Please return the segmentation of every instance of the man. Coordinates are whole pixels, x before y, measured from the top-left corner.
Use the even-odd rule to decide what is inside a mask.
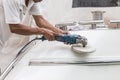
[[[68,33],[53,26],[47,21],[42,17],[41,12],[41,8],[39,6],[39,2],[43,1],[41,0],[0,0],[0,49],[2,46],[2,49],[0,53],[0,69],[1,67],[3,71],[9,63],[13,60],[16,55],[17,52],[21,46],[18,46],[22,44],[22,46],[26,44],[24,43],[28,41],[27,39],[26,41],[26,34],[27,36],[32,35],[43,35],[50,41],[54,40],[54,36],[66,33]],[[31,14],[34,19],[37,25],[38,26],[32,27],[30,26],[31,22]],[[15,34],[19,34],[17,37]],[[10,34],[12,33],[16,33],[14,34]],[[27,38],[28,40],[28,37]],[[4,53],[6,54],[3,54]]]
[[[59,34],[63,34],[68,32],[63,31],[53,26],[47,21],[42,17],[42,15],[41,15],[41,8],[39,7],[39,2],[41,2],[42,0],[0,0],[0,42],[2,42],[2,43],[0,43],[0,45],[4,45],[4,43],[6,43],[6,41],[9,39],[8,43],[7,44],[5,44],[5,46],[8,46],[8,44],[11,44],[11,45],[15,43],[11,43],[10,41],[11,41],[11,39],[13,40],[12,37],[11,37],[11,39],[8,38],[11,36],[11,32],[16,34],[25,35],[26,36],[26,35],[44,35],[50,41],[54,40],[54,36],[59,35]],[[33,28],[31,27],[31,25],[29,25],[31,21],[31,14],[35,21],[36,22],[37,26]],[[19,40],[16,40],[12,42],[16,42],[15,44],[17,44],[17,42],[16,41],[19,41]],[[4,49],[7,48],[5,47]],[[6,51],[5,49],[4,51]],[[9,50],[11,50],[9,49]],[[20,37],[21,37],[21,36]],[[23,37],[23,36],[22,36]],[[18,37],[17,37],[18,38]]]
[[[54,36],[61,34],[67,33],[53,26],[47,21],[42,17],[41,12],[39,5],[39,2],[43,1],[41,0],[2,0],[0,6],[1,10],[0,12],[3,12],[0,15],[2,18],[0,18],[1,19],[2,19],[0,25],[0,39],[2,42],[6,41],[9,37],[10,36],[10,32],[22,35],[37,35],[41,34],[45,36],[49,41],[54,40]],[[26,24],[22,24],[23,21],[24,23],[25,17],[22,17],[25,15],[32,15],[37,25],[37,27],[33,28],[29,26]]]

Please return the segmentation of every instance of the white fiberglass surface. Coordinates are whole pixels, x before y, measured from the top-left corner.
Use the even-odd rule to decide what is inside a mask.
[[[37,41],[36,46],[33,47],[22,59],[9,74],[5,80],[81,80],[79,79],[86,80],[100,80],[104,79],[107,80],[120,79],[119,75],[120,73],[120,65],[107,65],[95,66],[71,65],[65,65],[59,66],[61,65],[49,66],[30,66],[28,65],[30,60],[33,59],[45,59],[49,58],[54,59],[52,58],[63,59],[67,59],[67,58],[72,59],[76,59],[95,58],[115,58],[115,57],[119,58],[120,56],[120,48],[119,50],[120,39],[118,36],[119,33],[120,35],[120,30],[97,30],[93,31],[89,30],[91,31],[82,31],[70,32],[73,34],[79,34],[88,38],[88,43],[96,48],[96,51],[92,53],[88,54],[80,54],[73,52],[70,45],[66,45],[60,42],[54,41],[50,42],[46,41]]]

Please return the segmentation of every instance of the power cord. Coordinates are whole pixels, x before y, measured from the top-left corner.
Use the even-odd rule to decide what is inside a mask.
[[[16,56],[16,58],[23,52],[26,47],[34,41],[37,40],[42,40],[42,38],[37,38],[33,39],[26,44],[18,53]]]
[[[20,50],[13,61],[9,64],[5,71],[1,74],[0,79],[0,80],[4,80],[5,78],[12,69],[13,69],[15,65],[18,61],[18,59],[22,56],[20,56],[24,51],[25,48],[34,41],[37,40],[42,40],[42,38],[37,38],[33,39],[30,41],[22,48]]]

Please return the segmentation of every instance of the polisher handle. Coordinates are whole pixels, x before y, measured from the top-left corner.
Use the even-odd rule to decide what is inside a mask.
[[[76,39],[78,38],[77,35],[63,34],[65,35],[59,36],[55,36],[55,40],[58,41],[63,42],[67,42],[71,44],[76,44]],[[46,39],[43,35],[42,37],[42,41],[46,40]]]

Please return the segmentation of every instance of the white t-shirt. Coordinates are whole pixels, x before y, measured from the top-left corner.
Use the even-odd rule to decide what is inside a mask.
[[[29,3],[28,7],[26,7],[25,2],[25,0],[0,0],[0,40],[4,43],[7,39],[8,41],[8,39],[11,34],[9,27],[8,23],[9,24],[18,24],[22,23],[23,24],[28,25],[30,18],[29,20],[30,16],[31,15],[41,15],[41,11],[40,8],[39,3],[34,3],[34,1],[32,0],[29,1]]]

